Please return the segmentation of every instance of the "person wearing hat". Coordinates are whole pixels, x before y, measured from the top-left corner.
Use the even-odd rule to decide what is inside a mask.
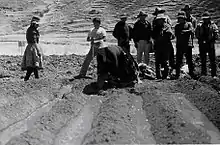
[[[42,69],[42,56],[39,47],[38,42],[39,44],[39,39],[40,35],[38,30],[39,24],[40,19],[39,18],[34,16],[31,21],[30,27],[27,29],[26,34],[26,39],[28,44],[25,50],[22,61],[21,68],[23,71],[26,70],[27,70],[26,76],[24,77],[24,81],[30,80],[29,79],[30,75],[31,77],[32,72],[34,72],[35,78],[39,79],[38,69]]]
[[[133,30],[133,38],[134,42],[137,46],[137,62],[140,63],[142,62],[142,56],[144,53],[144,63],[148,65],[149,63],[149,55],[152,45],[151,38],[152,28],[150,22],[146,20],[147,14],[142,11],[141,10],[138,16],[137,15],[138,20],[135,22]]]
[[[154,22],[156,21],[154,21],[158,14],[163,14],[167,17],[166,20],[167,24],[170,24],[172,27],[172,23],[170,17],[167,15],[165,15],[166,10],[163,9],[159,7],[156,7],[154,12],[151,14],[155,16],[152,22],[153,24],[153,28],[154,26]]]
[[[106,31],[103,27],[99,26],[101,25],[101,19],[99,18],[95,18],[94,17],[93,22],[94,27],[91,29],[90,30],[87,37],[87,41],[91,42],[91,47],[84,61],[81,69],[79,75],[74,78],[81,78],[85,77],[89,66],[92,60],[97,54],[98,49],[105,47],[105,43],[104,42],[106,39]]]
[[[121,16],[120,14],[120,21],[115,25],[112,35],[113,33],[113,35],[118,41],[118,46],[122,47],[124,51],[130,53],[130,46],[129,42],[131,39],[131,33],[132,29],[131,26],[126,23],[127,19],[127,15],[126,14],[122,14]]]
[[[211,19],[209,12],[205,12],[202,16],[202,19],[203,21],[197,25],[196,31],[195,33],[198,40],[199,46],[199,50],[201,62],[201,74],[203,75],[207,75],[206,61],[207,53],[208,53],[210,61],[211,67],[211,73],[212,77],[216,78],[216,60],[215,47],[215,43],[219,36],[219,31],[217,26]]]
[[[186,14],[184,11],[180,11],[177,16],[178,22],[175,27],[176,45],[176,51],[177,49],[176,56],[176,78],[179,78],[180,74],[181,64],[182,66],[183,55],[185,54],[186,59],[188,66],[189,71],[189,75],[192,77],[194,77],[194,68],[192,58],[192,50],[193,46],[192,39],[190,39],[190,36],[194,34],[194,30],[191,22],[187,22],[186,19]]]
[[[167,17],[166,18],[165,22],[171,26],[172,28],[172,23],[170,17],[167,15],[165,15],[166,10],[165,10],[160,7],[156,7],[155,10],[152,15],[153,15],[155,16],[152,22],[153,28],[154,30],[154,26],[155,28],[157,24],[155,20],[156,19],[158,14],[163,14]],[[170,72],[171,74],[174,68],[175,70],[175,65],[174,52],[174,48],[172,43],[171,40],[169,43],[169,47],[168,48],[170,49],[169,64],[170,68]]]
[[[194,30],[195,29],[197,25],[197,21],[195,17],[191,14],[192,9],[190,5],[187,4],[184,6],[185,7],[180,10],[183,11],[186,13],[186,20],[187,22],[191,22],[193,26]]]
[[[130,53],[125,53],[121,47],[114,45],[110,45],[110,46],[103,48],[99,49],[97,53],[97,90],[103,89],[105,82],[107,81],[109,85],[112,85],[116,87],[125,87],[129,85],[134,85],[135,82],[139,83],[141,82],[138,75],[138,66],[133,58]]]
[[[174,39],[174,35],[172,29],[170,25],[166,23],[166,19],[167,17],[163,14],[158,14],[155,20],[157,24],[157,26],[153,28],[152,37],[154,39],[155,57],[156,79],[167,79],[168,77],[169,70],[168,63],[170,52],[170,46],[169,41],[170,43],[171,39]],[[165,69],[162,71],[161,72],[161,67]]]

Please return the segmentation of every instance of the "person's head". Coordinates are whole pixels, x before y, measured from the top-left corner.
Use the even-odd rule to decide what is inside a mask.
[[[140,11],[137,17],[138,18],[141,20],[145,20],[148,15],[144,12],[142,11]]]
[[[190,4],[189,6],[188,4],[183,7],[185,8],[180,9],[186,13],[186,16],[189,16],[191,14],[192,8],[191,9]]]
[[[165,13],[165,10],[159,7],[156,7],[155,10],[152,15],[157,16],[158,14]]]
[[[184,11],[180,11],[180,13],[179,11],[177,15],[178,23],[185,23],[186,19],[186,13]]]
[[[207,24],[208,23],[210,23],[211,19],[211,17],[209,13],[210,12],[205,11],[207,12],[204,12],[202,16],[203,22]]]
[[[163,26],[166,22],[167,17],[162,13],[160,15],[159,13],[155,19],[156,25],[159,26]]]
[[[32,16],[31,25],[32,27],[37,28],[39,27],[39,24],[40,18],[39,18],[35,16],[33,18]]]
[[[94,18],[93,20],[93,24],[95,28],[99,28],[101,24],[101,19],[99,18]]]
[[[123,13],[125,14],[121,14],[120,16],[120,20],[123,22],[126,22],[127,20],[127,14]]]

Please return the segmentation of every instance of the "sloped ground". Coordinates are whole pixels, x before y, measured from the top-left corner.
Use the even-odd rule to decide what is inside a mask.
[[[220,143],[220,135],[217,126],[219,129],[219,120],[220,114],[219,101],[220,81],[207,77],[203,77],[198,81],[190,79],[184,78],[177,80],[167,80],[160,82],[153,80],[144,80],[144,84],[138,84],[134,88],[114,89],[103,91],[95,95],[87,95],[81,92],[92,83],[96,81],[96,62],[93,60],[88,73],[95,79],[83,79],[68,81],[78,73],[84,58],[84,57],[73,55],[65,56],[49,56],[44,58],[45,69],[40,74],[41,77],[38,81],[32,78],[27,82],[23,81],[24,72],[19,71],[19,63],[22,57],[2,56],[0,60],[3,67],[1,69],[1,86],[0,124],[1,130],[0,136],[1,144],[14,145],[36,144],[43,145],[51,145],[90,144],[130,144],[181,143]],[[197,69],[199,69],[199,63],[197,63]],[[153,58],[151,62],[153,66]]]
[[[160,82],[153,80],[144,80],[142,84],[137,85],[133,88],[115,89],[109,89],[93,95],[88,95],[82,92],[96,81],[96,63],[94,60],[90,65],[88,73],[94,79],[82,79],[70,81],[69,79],[78,74],[84,58],[83,56],[71,55],[58,56],[58,55],[44,56],[44,70],[40,72],[40,79],[36,80],[32,77],[28,82],[24,82],[23,79],[25,72],[20,71],[21,56],[0,56],[0,145],[35,145],[110,144],[150,144],[161,143],[166,144],[170,143],[174,144],[185,143],[220,143],[220,135],[219,131],[220,127],[220,105],[220,89],[220,80],[215,80],[210,77],[202,77],[197,80],[193,80],[187,77],[176,80],[165,80]],[[192,4],[194,15],[199,16],[207,7],[213,15],[215,20],[219,22],[219,3],[215,0],[210,1],[168,0],[123,0],[108,0],[84,0],[80,1],[72,0],[59,0],[29,1],[23,0],[19,1],[13,0],[10,1],[0,0],[1,16],[1,34],[9,34],[14,33],[14,36],[2,35],[2,41],[17,41],[24,38],[17,33],[24,34],[33,14],[41,17],[42,23],[40,29],[45,44],[61,45],[68,44],[71,39],[77,39],[68,34],[73,33],[84,40],[84,35],[80,34],[87,31],[92,26],[91,19],[96,16],[100,16],[104,20],[102,24],[108,31],[111,31],[117,20],[120,13],[127,12],[130,16],[129,22],[133,22],[140,9],[148,11],[151,15],[156,6],[163,6],[174,21],[176,12],[187,3]],[[198,56],[195,56],[196,70],[200,72],[200,64]],[[154,60],[152,56],[150,65],[154,66]],[[220,62],[220,58],[217,59],[218,67]],[[116,40],[109,39],[113,44]],[[52,50],[51,45],[47,48]]]

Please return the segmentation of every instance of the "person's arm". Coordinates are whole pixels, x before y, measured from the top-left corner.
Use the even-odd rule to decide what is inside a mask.
[[[216,41],[219,37],[219,33],[218,26],[214,23],[212,24],[213,30],[213,41]]]

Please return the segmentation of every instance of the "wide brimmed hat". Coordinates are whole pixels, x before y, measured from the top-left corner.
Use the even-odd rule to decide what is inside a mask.
[[[96,17],[94,18],[93,18],[92,22],[96,22],[101,23],[101,19],[97,17]]]
[[[202,19],[211,19],[210,13],[208,12],[204,12],[202,16]]]
[[[31,23],[39,23],[40,19],[39,17],[33,16],[31,20]]]
[[[185,7],[180,10],[184,11],[191,11],[192,10],[191,6],[187,4],[188,5],[183,6]]]
[[[179,13],[178,11],[177,18],[181,18],[185,19],[186,17],[186,13],[184,11],[180,11]]]
[[[154,13],[153,11],[152,15],[159,15],[157,14],[165,13],[167,11],[159,7],[156,7]]]
[[[124,13],[120,15],[120,17],[121,19],[126,18],[128,17],[126,13]]]
[[[142,11],[141,10],[137,16],[138,19],[140,16],[148,16],[148,14]]]
[[[157,15],[155,19],[155,20],[162,19],[166,19],[168,17],[163,13],[161,13]]]

